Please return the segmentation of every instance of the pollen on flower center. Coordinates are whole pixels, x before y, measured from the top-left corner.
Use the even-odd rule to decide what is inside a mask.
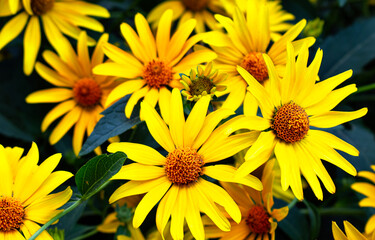
[[[198,154],[196,150],[188,147],[183,149],[176,149],[172,152],[170,152],[166,158],[165,169],[166,174],[168,178],[172,183],[180,185],[186,185],[193,182],[196,182],[202,174],[202,167],[204,163],[201,155]]]
[[[53,8],[53,7],[55,0],[31,0],[31,8],[34,14],[39,16],[44,14]]]
[[[78,104],[84,107],[90,107],[95,105],[99,103],[101,99],[102,93],[101,89],[98,83],[92,79],[88,78],[84,78],[79,80],[75,83],[73,90],[74,94],[74,98]]]
[[[308,116],[304,109],[293,102],[285,105],[279,108],[274,116],[272,129],[275,131],[276,136],[286,142],[291,143],[296,142],[304,138],[307,133],[309,129],[309,121]]]
[[[23,207],[21,203],[17,200],[11,197],[0,197],[0,231],[2,232],[6,232],[11,231],[17,229],[19,229],[23,223],[25,212]]]
[[[262,82],[267,79],[268,79],[268,72],[266,64],[263,58],[262,53],[258,52],[251,52],[245,56],[240,65],[242,67],[250,73],[254,78],[260,82]]]
[[[189,84],[191,95],[196,96],[202,95],[202,94],[204,91],[209,94],[214,86],[214,84],[211,79],[205,76],[199,76],[194,82],[193,80],[190,86]]]
[[[252,233],[263,234],[269,232],[270,230],[271,225],[269,221],[270,216],[265,209],[261,206],[255,205],[250,209],[247,219],[246,217],[246,222]]]
[[[210,0],[182,0],[182,2],[185,6],[188,9],[194,12],[197,12],[202,10],[205,9],[209,1]]]
[[[146,81],[149,86],[155,88],[160,88],[161,86],[168,85],[172,79],[173,75],[172,73],[172,69],[163,62],[158,60],[153,60],[147,64],[144,70],[143,77]]]

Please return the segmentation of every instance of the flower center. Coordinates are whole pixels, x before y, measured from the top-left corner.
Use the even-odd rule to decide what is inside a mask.
[[[157,60],[152,60],[152,61],[148,63],[144,70],[143,77],[147,82],[147,83],[150,87],[159,88],[164,85],[168,85],[172,78],[173,77],[172,70],[169,66],[165,65],[164,62]]]
[[[55,0],[31,0],[31,8],[34,14],[39,16],[44,14],[50,10],[51,10],[54,4]]]
[[[270,216],[265,209],[261,206],[255,205],[250,209],[246,222],[250,229],[253,233],[261,234],[268,233],[270,230],[271,225],[269,221]]]
[[[307,133],[309,129],[309,121],[308,116],[304,109],[293,102],[285,105],[278,109],[274,116],[272,129],[276,132],[277,137],[289,143],[293,143],[298,141],[304,138]]]
[[[186,185],[193,182],[196,182],[202,174],[202,167],[204,163],[201,155],[198,154],[196,150],[188,147],[183,149],[176,149],[172,152],[168,154],[166,158],[165,171],[168,178],[172,183],[180,185]]]
[[[254,78],[260,82],[264,81],[264,80],[268,79],[268,72],[266,64],[263,58],[262,53],[258,52],[251,52],[245,56],[240,65],[242,67],[250,73]]]
[[[210,0],[182,0],[182,2],[185,6],[188,9],[194,12],[197,12],[202,10],[205,9],[209,1]]]
[[[189,85],[190,89],[191,95],[196,96],[203,95],[201,94],[205,91],[208,94],[210,94],[211,90],[214,86],[214,84],[211,79],[205,76],[199,76],[194,82],[193,80],[190,86]]]
[[[101,99],[102,93],[101,89],[97,82],[92,79],[88,78],[84,78],[79,80],[75,83],[73,90],[75,99],[78,104],[84,107],[90,107],[95,105],[99,103]]]
[[[17,200],[11,197],[0,197],[0,231],[3,232],[8,232],[17,229],[19,229],[23,223],[23,221],[25,214],[24,208],[23,208],[21,203]]]

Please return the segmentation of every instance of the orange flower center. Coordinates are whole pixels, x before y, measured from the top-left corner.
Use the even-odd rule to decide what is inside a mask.
[[[204,163],[201,155],[198,154],[196,150],[188,147],[183,149],[176,149],[172,152],[168,154],[166,158],[165,171],[168,178],[172,183],[180,185],[186,185],[193,182],[196,182],[202,174],[202,167]]]
[[[53,7],[55,0],[31,0],[31,8],[34,14],[39,16],[44,14],[53,8]]]
[[[79,80],[75,83],[73,90],[74,94],[74,98],[78,104],[84,107],[90,107],[95,105],[99,103],[101,99],[102,93],[102,91],[98,83],[92,79],[88,78],[84,78]]]
[[[194,12],[197,12],[202,10],[205,9],[209,1],[210,0],[182,0],[182,2],[185,6],[188,9]]]
[[[205,76],[200,76],[194,81],[192,81],[191,85],[189,85],[191,95],[194,96],[194,95],[197,96],[202,95],[202,94],[205,90],[207,94],[210,94],[212,88],[215,86],[211,79]]]
[[[270,230],[271,225],[269,221],[270,216],[265,209],[261,206],[255,205],[250,209],[246,222],[250,229],[253,233],[261,234],[268,233]]]
[[[23,208],[21,203],[17,200],[11,197],[0,197],[0,231],[3,232],[8,232],[17,229],[21,228],[20,227],[23,223],[23,221],[25,214],[24,208]]]
[[[263,58],[262,53],[258,52],[251,52],[245,56],[240,65],[242,67],[250,73],[254,78],[260,82],[264,81],[264,80],[268,79],[268,72],[266,64]]]
[[[156,88],[160,88],[161,86],[168,85],[172,79],[173,75],[172,73],[172,69],[161,61],[157,60],[153,60],[147,64],[144,70],[143,77],[147,82],[147,84],[151,87]]]
[[[285,105],[278,109],[274,116],[272,129],[276,132],[277,137],[289,143],[293,143],[298,141],[304,138],[307,133],[309,129],[309,119],[307,114],[304,109],[293,102]]]

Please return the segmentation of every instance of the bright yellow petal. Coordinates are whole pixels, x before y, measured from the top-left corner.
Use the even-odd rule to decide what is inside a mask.
[[[149,92],[150,88],[148,85],[145,85],[144,87],[134,92],[133,93],[126,104],[125,109],[125,116],[128,118],[130,118],[132,114],[133,110],[135,106],[141,98],[145,97],[145,95]],[[144,119],[141,113],[143,112],[141,110],[139,114],[141,120],[143,121]]]
[[[205,235],[201,215],[200,217],[200,212],[198,208],[198,204],[196,203],[194,194],[193,193],[190,189],[187,189],[186,193],[187,197],[187,207],[188,211],[185,212],[186,222],[194,238],[197,239],[201,240],[205,239]]]
[[[158,90],[160,91],[159,96],[159,104],[161,115],[164,120],[168,125],[171,113],[170,106],[171,93],[166,87],[162,87]]]
[[[2,195],[11,197],[12,196],[13,180],[12,171],[8,161],[6,159],[5,151],[3,146],[1,144],[0,146],[0,158],[2,162],[0,169],[0,175],[2,176],[2,180],[0,186],[0,190],[2,194]]]
[[[142,88],[143,85],[144,87],[145,81],[143,80],[128,80],[115,87],[108,96],[106,102],[106,106],[108,106],[114,102],[127,95],[128,94],[130,94]],[[97,68],[98,67],[94,68],[97,69]]]
[[[77,105],[76,107],[72,109],[69,113],[65,115],[54,129],[51,134],[49,138],[50,143],[53,145],[57,143],[70,129],[78,120],[80,117],[82,112],[82,108],[81,107]]]
[[[187,210],[187,202],[186,204],[187,198],[186,196],[187,188],[183,187],[180,187],[176,200],[174,208],[172,209],[171,218],[171,223],[170,232],[173,239],[184,239],[184,220],[185,214]]]
[[[68,100],[70,101],[66,101],[59,104],[55,107],[49,112],[47,114],[43,120],[41,127],[42,132],[43,132],[48,128],[50,124],[58,118],[70,111],[76,106],[76,104],[75,100]]]
[[[138,69],[140,73],[139,76],[143,75],[143,70],[144,66],[139,61],[139,60],[129,53],[109,43],[105,43],[103,46],[104,52],[108,58],[119,64],[128,65],[127,69],[128,68],[134,68]]]
[[[52,89],[48,89],[37,91],[33,93],[32,93],[26,97],[26,102],[29,103],[51,103],[64,101],[68,99],[73,98],[73,92],[71,89],[61,88],[50,88]]]
[[[135,17],[135,23],[140,40],[143,45],[144,46],[147,53],[152,59],[156,59],[156,48],[155,39],[152,33],[148,23],[147,21],[142,14],[138,13],[137,13]]]
[[[169,122],[170,120],[169,125],[170,133],[174,143],[175,143],[176,147],[181,148],[185,147],[184,146],[184,130],[185,120],[183,107],[182,98],[180,93],[178,89],[173,89],[172,91],[171,102],[171,106],[170,111],[174,113],[170,116]]]
[[[176,185],[172,185],[172,186],[162,199],[159,204],[156,214],[156,225],[159,232],[163,235],[165,227],[175,206],[175,204],[179,191],[180,187]]]
[[[92,118],[96,118],[96,116],[95,112],[94,112],[83,110],[81,115],[80,118],[75,125],[73,135],[73,143],[72,141],[73,146],[73,150],[76,155],[77,157],[82,147],[82,145],[85,133],[89,123]]]
[[[352,224],[347,221],[344,221],[344,226],[346,234],[348,239],[362,240],[366,240],[367,238],[362,235]]]
[[[54,71],[39,62],[37,62],[35,66],[35,68],[39,75],[47,81],[52,84],[56,86],[63,87],[70,87],[72,84],[63,77]]]
[[[164,168],[162,167],[153,166],[136,163],[133,163],[123,166],[121,170],[111,178],[112,180],[121,179],[125,179],[138,181],[142,181],[149,180],[162,177],[166,174]]]
[[[19,35],[24,28],[26,24],[28,19],[28,15],[24,12],[22,12],[7,22],[1,30],[0,33],[0,50],[11,41]]]
[[[330,128],[355,119],[362,117],[367,114],[368,110],[367,108],[362,108],[362,109],[355,111],[350,112],[346,112],[332,111],[317,115],[310,117],[309,116],[310,125],[315,127],[322,128]]]
[[[156,35],[156,45],[158,53],[158,55],[161,60],[165,60],[168,49],[170,39],[170,35],[171,23],[173,15],[173,11],[171,9],[167,9],[160,18],[159,25]]]
[[[24,72],[26,75],[30,75],[34,68],[35,63],[39,50],[41,42],[41,31],[39,22],[39,18],[35,16],[34,16],[30,18],[30,19],[25,31],[24,42]]]
[[[144,63],[146,63],[152,60],[150,55],[148,55],[143,44],[136,33],[131,27],[131,26],[126,23],[122,23],[120,27],[121,31],[122,34],[129,46],[132,52],[138,59]]]
[[[165,163],[165,157],[160,154],[159,152],[152,148],[142,144],[126,142],[121,142],[117,143],[112,143],[108,146],[107,151],[113,153],[118,151],[123,152],[127,155],[128,158],[132,160],[143,164],[150,165],[164,165]]]
[[[78,59],[81,64],[81,65],[84,75],[89,76],[91,75],[91,63],[88,50],[87,39],[87,35],[85,31],[82,31],[79,36],[77,48]]]
[[[99,75],[114,76],[126,78],[130,79],[140,77],[142,74],[142,70],[141,72],[139,68],[127,68],[126,65],[121,64],[113,62],[107,62],[109,63],[104,63],[96,66],[93,70],[93,73]]]

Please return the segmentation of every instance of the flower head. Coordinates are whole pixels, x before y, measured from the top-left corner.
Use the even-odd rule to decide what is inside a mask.
[[[210,95],[211,99],[215,96],[220,96],[220,93],[226,89],[226,85],[220,85],[220,83],[226,79],[227,75],[226,73],[218,73],[218,70],[214,70],[212,66],[212,62],[209,62],[205,68],[205,69],[200,65],[197,66],[197,72],[192,68],[189,75],[181,74],[181,82],[184,88],[181,93],[190,101],[196,101],[203,96]]]
[[[223,183],[221,184],[239,206],[242,214],[242,221],[238,224],[232,221],[231,222],[231,231],[227,232],[223,232],[216,228],[212,228],[212,222],[205,226],[210,229],[210,233],[212,237],[226,239],[235,236],[237,240],[254,239],[275,239],[275,230],[277,226],[277,223],[284,219],[288,214],[289,210],[287,206],[280,209],[273,209],[273,193],[272,191],[274,178],[273,171],[273,167],[275,160],[273,159],[266,164],[262,174],[262,180],[263,188],[262,192],[234,183]]]
[[[356,191],[366,196],[367,197],[363,199],[359,202],[359,206],[364,207],[370,207],[375,208],[375,172],[374,174],[375,168],[375,164],[370,167],[372,168],[373,172],[367,171],[359,171],[358,176],[368,179],[372,183],[360,182],[359,182],[352,184],[351,188]],[[368,235],[375,234],[375,214],[370,217],[370,218],[367,222],[365,228],[365,233]]]
[[[187,21],[194,18],[197,22],[195,29],[196,33],[201,33],[205,32],[206,26],[213,30],[222,28],[215,20],[213,16],[213,13],[225,14],[225,11],[220,0],[170,0],[163,2],[157,6],[151,11],[147,17],[148,22],[152,23],[152,28],[160,27],[159,19],[163,12],[168,9],[172,9],[174,13],[173,17],[173,21],[179,18],[179,28]]]
[[[213,112],[206,116],[210,100],[210,96],[204,96],[196,103],[185,121],[181,96],[178,89],[173,89],[170,101],[172,114],[168,127],[155,110],[146,102],[142,102],[141,110],[149,130],[154,139],[168,152],[167,156],[162,156],[159,152],[152,148],[141,144],[124,142],[110,144],[108,148],[109,152],[123,151],[134,163],[125,166],[112,179],[126,179],[130,180],[115,191],[110,199],[110,203],[127,196],[146,193],[136,209],[133,220],[133,226],[138,228],[153,207],[160,201],[156,215],[156,224],[159,232],[163,233],[168,220],[172,215],[171,226],[171,234],[174,239],[183,239],[184,232],[183,227],[185,218],[192,235],[197,239],[204,239],[204,232],[200,212],[205,212],[222,231],[229,231],[230,223],[216,205],[221,205],[236,223],[241,220],[241,212],[236,204],[225,190],[213,183],[204,179],[203,175],[225,182],[237,182],[258,190],[262,190],[262,184],[258,179],[250,175],[244,177],[234,178],[236,168],[223,164],[211,165],[213,163],[229,157],[251,144],[256,139],[258,132],[241,134],[243,141],[236,141],[241,138],[237,135],[229,136],[233,128],[231,120],[215,129],[221,120],[232,114],[231,110],[221,109]]]
[[[128,94],[132,94],[127,103],[125,109],[126,118],[130,118],[134,107],[141,98],[154,107],[159,102],[161,113],[164,119],[168,120],[170,114],[169,109],[170,101],[169,103],[170,91],[167,87],[177,87],[181,89],[179,73],[185,73],[200,63],[210,61],[216,57],[215,53],[207,49],[202,49],[184,56],[190,48],[202,39],[203,35],[199,34],[189,38],[190,35],[196,25],[196,21],[192,19],[186,22],[170,38],[170,33],[173,11],[168,9],[161,17],[159,26],[155,38],[145,18],[139,12],[135,17],[135,23],[138,34],[126,23],[121,24],[121,31],[131,50],[132,54],[127,53],[111,44],[104,44],[104,53],[114,62],[101,64],[94,69],[94,73],[98,74],[121,77],[126,79],[123,83],[116,87],[109,95],[107,101],[107,105],[112,103]]]
[[[61,158],[61,154],[52,155],[39,165],[37,165],[39,160],[39,153],[37,145],[33,143],[31,148],[26,156],[22,157],[24,149],[17,147],[12,148],[0,146],[0,157],[1,165],[0,169],[2,178],[1,182],[0,197],[0,237],[3,239],[13,239],[26,240],[40,228],[39,224],[43,225],[63,210],[56,210],[64,205],[70,198],[72,194],[70,187],[61,192],[50,194],[53,191],[60,185],[72,176],[71,173],[63,171],[52,172],[58,164]],[[51,239],[47,231],[43,231],[40,236],[44,239]]]
[[[88,15],[100,17],[110,17],[109,12],[104,8],[95,4],[74,0],[24,0],[22,11],[10,20],[0,31],[0,50],[21,33],[26,26],[24,38],[24,74],[29,75],[32,73],[39,50],[41,42],[41,33],[40,20],[41,20],[46,36],[51,45],[56,49],[60,49],[67,40],[62,33],[78,40],[81,29],[77,26],[83,26],[91,30],[102,32],[104,31],[102,24],[93,18],[88,17]],[[20,8],[21,4],[18,0],[9,0],[10,11],[6,13],[12,15]],[[91,46],[95,44],[94,39],[88,38],[88,42]]]
[[[238,170],[238,175],[243,176],[256,169],[269,159],[270,155],[274,152],[281,169],[281,183],[284,191],[290,186],[295,196],[299,199],[303,199],[303,193],[301,177],[302,173],[318,199],[322,199],[323,195],[318,176],[326,188],[331,193],[335,193],[334,183],[323,165],[321,159],[330,162],[352,175],[356,175],[356,169],[334,149],[345,152],[351,155],[358,156],[359,152],[354,147],[331,134],[321,130],[310,128],[330,128],[354,119],[364,116],[367,112],[367,108],[351,112],[330,111],[346,97],[357,90],[355,84],[333,90],[352,75],[352,71],[347,71],[315,84],[322,59],[322,51],[318,50],[312,63],[307,67],[308,49],[306,43],[302,47],[298,58],[296,61],[293,45],[288,43],[288,60],[285,75],[281,80],[278,75],[271,59],[267,55],[263,54],[270,77],[269,89],[265,88],[251,75],[245,69],[238,67],[239,72],[249,85],[248,89],[255,98],[261,109],[262,117],[251,116],[252,111],[247,108],[252,104],[244,104],[245,116],[239,124],[248,129],[261,131],[259,138],[250,148],[245,156],[245,161]]]
[[[96,124],[102,116],[100,114],[104,109],[104,104],[109,93],[116,85],[114,77],[99,76],[92,73],[92,68],[103,62],[104,54],[102,48],[103,44],[108,41],[108,35],[104,34],[100,39],[94,51],[90,61],[86,32],[81,32],[78,42],[77,55],[70,44],[65,44],[59,51],[59,56],[50,51],[45,51],[43,54],[44,59],[52,66],[52,69],[39,62],[36,65],[36,71],[47,81],[57,87],[31,93],[25,100],[29,103],[60,103],[48,113],[44,119],[41,127],[43,132],[46,131],[50,124],[60,117],[65,115],[52,132],[49,139],[51,144],[56,144],[75,124],[73,135],[73,150],[77,156],[82,146],[82,144],[85,134],[90,135]],[[100,153],[100,149],[96,149],[97,153]]]
[[[270,2],[254,0],[255,1],[247,1],[247,7],[244,13],[238,7],[234,8],[233,17],[229,18],[221,15],[215,15],[216,19],[223,25],[227,33],[216,31],[207,34],[204,40],[214,49],[218,56],[214,61],[216,67],[228,73],[228,78],[223,83],[228,87],[225,93],[229,94],[222,107],[226,108],[237,109],[243,102],[245,98],[247,83],[237,71],[238,64],[247,71],[267,88],[269,87],[269,73],[266,65],[263,59],[262,55],[267,54],[270,58],[275,66],[278,75],[283,76],[287,59],[286,50],[286,43],[291,41],[296,50],[294,55],[297,55],[303,42],[310,46],[314,43],[315,39],[311,37],[295,41],[297,37],[301,32],[306,24],[306,20],[302,20],[291,28],[274,43],[271,42],[271,29],[267,7]],[[257,107],[255,99],[252,104]]]

